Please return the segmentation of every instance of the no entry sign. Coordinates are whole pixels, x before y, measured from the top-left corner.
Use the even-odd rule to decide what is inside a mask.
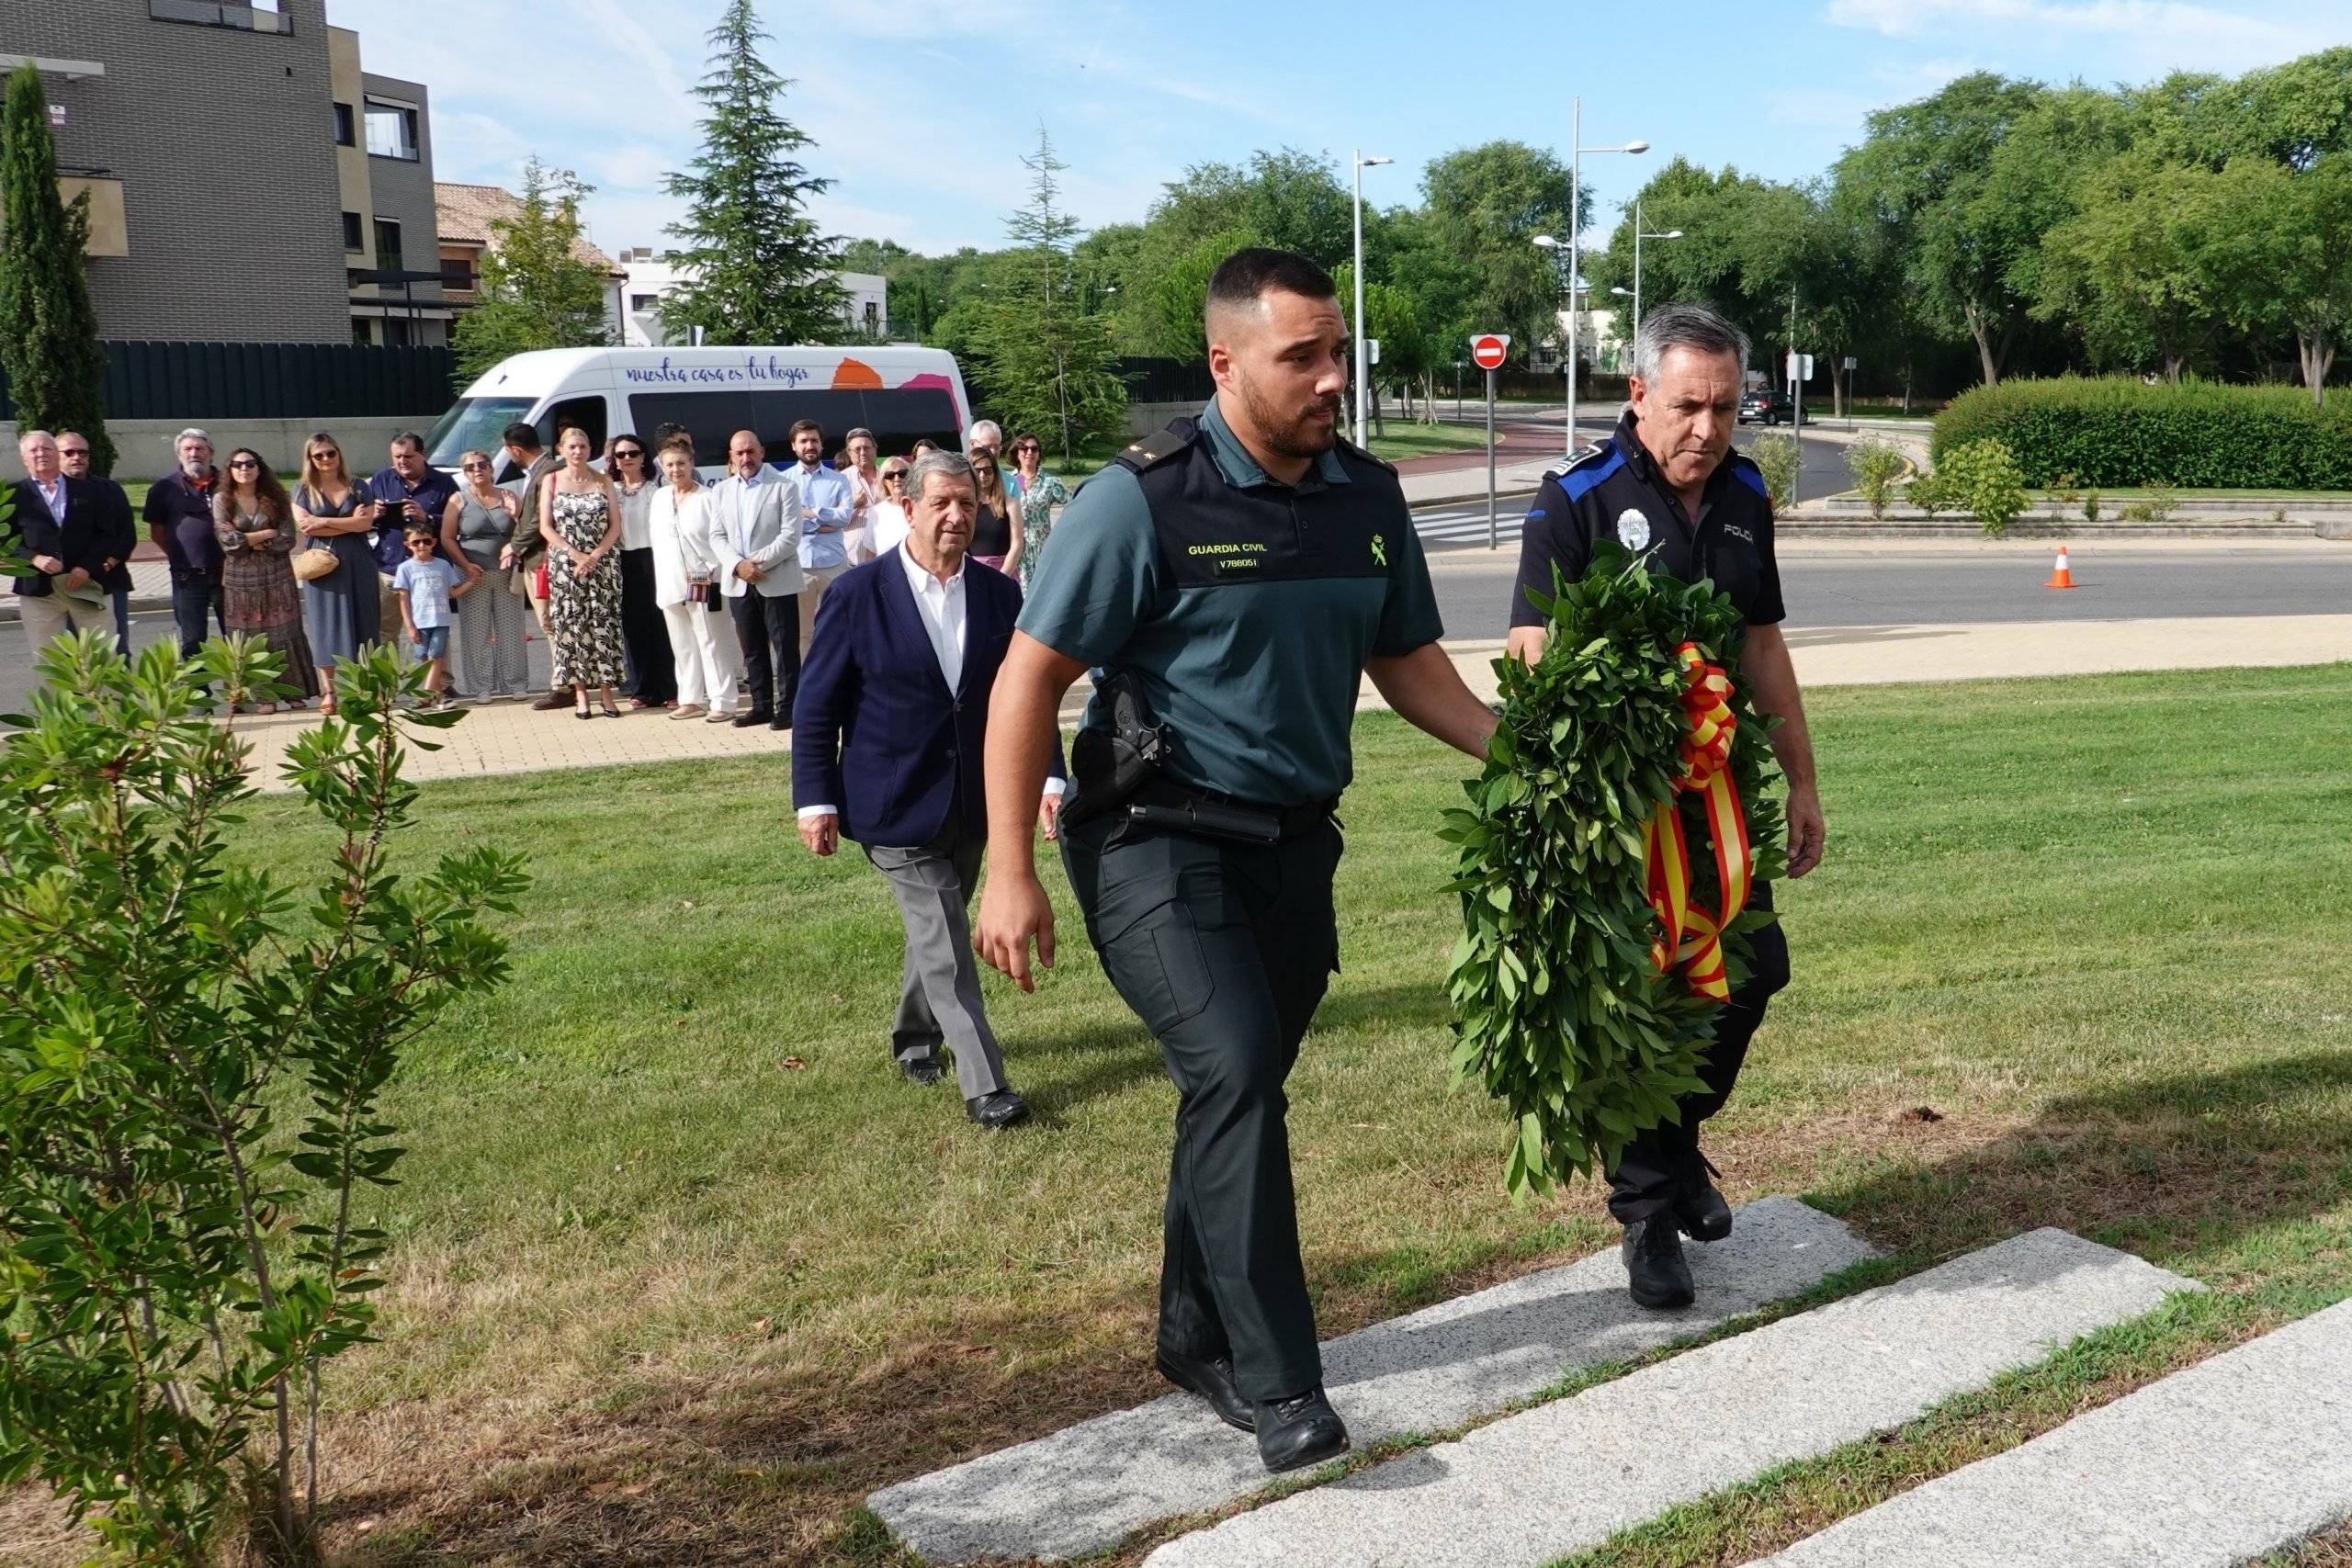
[[[1509,334],[1484,333],[1474,335],[1471,340],[1471,349],[1474,362],[1482,368],[1491,370],[1499,368],[1505,361],[1510,341]]]

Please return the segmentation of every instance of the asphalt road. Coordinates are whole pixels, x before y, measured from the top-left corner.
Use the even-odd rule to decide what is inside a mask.
[[[2352,543],[2249,541],[2107,541],[2073,547],[2074,592],[2047,590],[2052,550],[2049,544],[1827,542],[1786,547],[1779,558],[1791,626],[1836,626],[2345,614],[2352,611]],[[1490,556],[1484,548],[1433,551],[1431,558],[1441,611],[1450,638],[1492,638],[1505,636],[1518,557],[1515,539]]]

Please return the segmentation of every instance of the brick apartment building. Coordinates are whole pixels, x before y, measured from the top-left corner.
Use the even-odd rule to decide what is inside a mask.
[[[328,25],[325,0],[14,0],[0,6],[0,69],[33,59],[45,78],[64,193],[91,193],[90,278],[102,336],[111,339],[300,343],[445,344],[450,313],[441,286],[426,86],[365,73],[356,33]],[[424,275],[397,281],[360,276],[386,270]]]

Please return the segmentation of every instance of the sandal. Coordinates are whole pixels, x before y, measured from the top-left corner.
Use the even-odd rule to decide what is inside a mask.
[[[642,711],[653,705],[643,698],[632,695],[628,700],[628,705],[630,711],[635,712]]]

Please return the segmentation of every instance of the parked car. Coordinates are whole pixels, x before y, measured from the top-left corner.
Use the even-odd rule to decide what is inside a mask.
[[[739,428],[756,431],[775,461],[788,461],[787,431],[801,417],[816,420],[834,443],[852,426],[871,429],[884,456],[905,453],[919,437],[958,451],[972,410],[956,361],[944,350],[907,345],[847,348],[798,345],[769,347],[581,348],[537,351],[511,356],[480,376],[425,436],[428,462],[454,471],[463,450],[479,447],[497,455],[503,481],[515,473],[500,451],[501,434],[510,422],[530,422],[551,446],[561,425],[579,425],[598,451],[612,430],[633,430],[648,440],[662,423],[681,423],[692,434],[706,478],[723,471],[729,440]]]
[[[1793,399],[1786,390],[1758,389],[1742,393],[1736,417],[1738,423],[1760,423],[1770,425],[1791,422],[1795,416]]]

